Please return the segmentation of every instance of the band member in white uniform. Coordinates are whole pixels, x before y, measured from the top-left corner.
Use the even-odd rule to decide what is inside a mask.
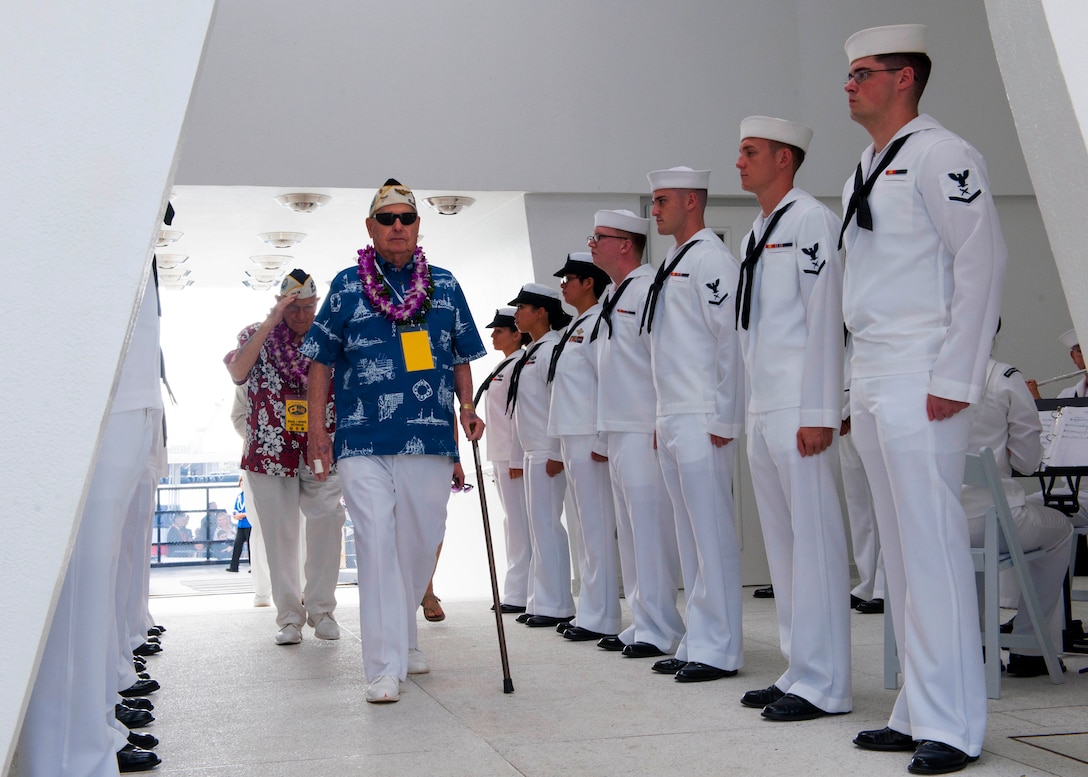
[[[843,606],[849,578],[845,530],[833,473],[831,446],[840,423],[843,372],[842,257],[836,247],[841,221],[826,207],[794,185],[794,178],[805,157],[813,133],[807,126],[777,118],[753,116],[741,121],[738,168],[742,189],[755,194],[762,211],[742,242],[746,252],[734,306],[747,379],[747,449],[775,597],[782,653],[789,666],[770,687],[744,693],[741,704],[762,709],[762,717],[778,721],[800,721],[852,710],[849,610]]]
[[[704,222],[710,172],[681,167],[651,172],[648,176],[653,194],[653,213],[659,234],[671,236],[676,240],[650,286],[641,327],[642,336],[651,338],[652,369],[657,398],[656,442],[665,483],[673,505],[686,595],[686,633],[674,658],[656,662],[655,671],[674,674],[679,682],[698,682],[733,676],[743,663],[740,561],[731,490],[735,459],[734,440],[743,430],[744,380],[732,300],[740,267],[720,238]]]
[[[1073,532],[1069,519],[1058,510],[1027,500],[1022,484],[1012,477],[1012,469],[1025,474],[1037,471],[1042,457],[1041,422],[1034,401],[1018,369],[991,359],[987,368],[984,394],[975,411],[971,427],[968,450],[976,453],[983,445],[992,449],[1018,537],[1025,552],[1045,547],[1046,553],[1028,565],[1045,619],[1043,626],[1060,650],[1064,621],[1062,587],[1068,568]],[[982,547],[986,511],[993,503],[986,489],[964,486],[961,499],[967,516],[972,545]],[[1020,653],[1011,653],[1007,669],[1009,675],[1027,677],[1047,674],[1046,663],[1038,649],[1019,648]],[[1014,619],[1013,635],[1035,635],[1037,627],[1024,611]]]
[[[511,375],[508,411],[513,416],[515,435],[511,453],[512,475],[517,475],[518,464],[523,468],[532,550],[526,611],[523,622],[533,627],[558,626],[573,620],[575,609],[571,588],[571,573],[568,535],[562,523],[565,482],[559,439],[547,433],[551,385],[547,380],[552,351],[560,341],[560,330],[571,322],[571,316],[563,311],[558,292],[542,284],[528,283],[509,304],[516,306],[515,319],[518,330],[529,334],[533,340],[526,353],[517,363]]]
[[[590,252],[571,253],[555,276],[563,278],[561,292],[565,302],[577,311],[553,352],[549,374],[551,389],[548,434],[559,438],[564,470],[580,530],[577,534],[580,581],[576,618],[562,635],[573,641],[599,640],[618,633],[621,623],[615,515],[607,462],[598,459],[604,451],[597,430],[597,361],[591,333],[602,309],[598,301],[609,282],[608,274],[593,264]]]
[[[501,609],[503,613],[522,613],[526,611],[531,553],[531,544],[523,476],[511,477],[511,459],[514,433],[512,418],[506,414],[507,391],[514,366],[525,353],[523,346],[530,342],[530,336],[518,331],[514,321],[515,308],[508,306],[497,309],[489,325],[493,347],[503,353],[503,358],[490,375],[481,382],[473,403],[479,406],[481,395],[485,395],[485,440],[488,459],[492,465],[501,503],[504,511],[504,531],[507,556],[507,567],[504,579]]]
[[[1086,369],[1083,355],[1075,329],[1070,329],[1063,333],[1059,338],[1060,343],[1069,350],[1072,361],[1082,373]],[[1067,387],[1059,392],[1058,398],[1082,398],[1088,396],[1088,376],[1082,374],[1076,384]],[[1040,399],[1037,382],[1033,380],[1027,380],[1027,385],[1034,399]]]
[[[975,584],[966,519],[959,498],[973,405],[981,399],[992,334],[996,330],[1007,254],[982,157],[972,146],[917,109],[931,66],[922,25],[898,25],[860,31],[845,43],[850,70],[845,85],[851,115],[874,139],[844,187],[844,316],[851,339],[851,431],[872,489],[887,578],[886,583],[904,681],[886,728],[860,732],[853,742],[866,749],[915,751],[908,771],[933,775],[958,770],[981,754],[987,713]]]
[[[597,645],[630,658],[650,658],[674,653],[685,631],[677,605],[677,593],[681,579],[676,530],[654,443],[654,425],[656,400],[650,362],[650,338],[638,335],[645,299],[656,270],[642,261],[650,222],[627,210],[599,210],[594,216],[594,233],[588,240],[594,263],[607,272],[613,281],[603,296],[602,314],[590,337],[595,341],[598,364],[597,427],[604,435],[616,514],[617,533],[625,596],[632,614],[632,623],[616,637],[604,637]]]

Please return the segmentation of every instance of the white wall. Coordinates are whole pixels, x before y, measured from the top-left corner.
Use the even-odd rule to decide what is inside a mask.
[[[143,290],[191,88],[214,3],[209,0],[177,5],[104,1],[90,5],[49,2],[25,3],[7,9],[0,30],[0,72],[4,73],[4,104],[0,116],[0,176],[7,194],[0,215],[9,335],[0,341],[0,391],[8,406],[0,468],[9,486],[3,506],[4,539],[0,546],[0,590],[4,590],[7,621],[15,629],[0,646],[0,773],[6,770],[74,535],[93,457],[139,295]]]

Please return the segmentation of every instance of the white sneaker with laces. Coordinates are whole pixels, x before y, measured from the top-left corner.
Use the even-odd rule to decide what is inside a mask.
[[[399,701],[399,682],[397,678],[390,676],[384,675],[378,677],[372,682],[367,685],[365,693],[366,701],[370,703],[390,703]]]
[[[423,653],[417,649],[409,649],[408,653],[407,670],[407,674],[424,674],[429,673],[429,665]]]
[[[314,624],[315,636],[320,639],[327,640],[336,640],[340,639],[340,631],[338,625],[330,613],[321,613]]]
[[[279,630],[275,637],[276,644],[281,645],[288,645],[299,644],[302,640],[302,636],[300,628],[294,624],[287,624]]]

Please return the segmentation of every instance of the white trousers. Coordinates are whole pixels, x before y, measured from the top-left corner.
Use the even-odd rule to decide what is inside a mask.
[[[147,640],[146,621],[148,591],[143,588],[143,567],[150,568],[149,559],[150,538],[155,507],[157,472],[154,462],[149,460],[142,472],[125,514],[119,541],[119,554],[115,587],[115,618],[118,636],[116,653],[117,673],[114,688],[119,691],[128,688],[138,680],[132,658],[132,650]],[[156,437],[161,445],[161,434]]]
[[[714,446],[707,431],[708,418],[698,413],[657,417],[657,439],[659,459],[666,488],[672,502],[686,596],[686,633],[676,652],[677,659],[707,664],[723,670],[737,670],[743,666],[741,583],[739,545],[735,528],[732,486],[736,446],[732,442],[720,448]]]
[[[512,480],[509,473],[510,461],[496,461],[492,463],[501,504],[504,511],[504,533],[507,557],[507,565],[503,586],[502,602],[513,606],[525,606],[528,598],[530,564],[532,550],[524,484],[524,476]]]
[[[960,500],[967,441],[973,412],[969,408],[944,421],[928,421],[926,407],[930,377],[929,372],[871,378],[854,378],[850,387],[852,432],[872,490],[886,572],[887,600],[891,608],[904,681],[888,723],[890,727],[915,739],[940,741],[974,756],[980,755],[986,727],[987,708],[975,583],[966,518]]]
[[[252,574],[255,598],[267,599],[272,596],[271,580],[267,553],[256,507],[252,502],[248,471],[242,471],[243,487],[247,499],[246,514],[251,526],[251,532],[249,540],[250,572]]]
[[[368,682],[384,675],[406,680],[408,650],[418,648],[416,612],[434,570],[436,552],[443,539],[453,466],[450,457],[426,455],[358,456],[338,460],[337,465],[354,532],[359,580],[360,625],[364,671]]]
[[[580,574],[580,583],[575,624],[582,628],[609,635],[618,633],[621,625],[621,609],[619,599],[619,571],[616,538],[616,522],[608,463],[593,461],[591,454],[597,435],[570,435],[560,437],[562,458],[568,486],[581,530],[577,539],[580,544],[578,555]]]
[[[832,468],[833,450],[802,458],[796,446],[801,413],[799,407],[749,415],[747,445],[752,477],[775,597],[782,653],[789,666],[774,685],[784,692],[800,696],[822,710],[835,713],[849,712],[852,707],[850,648],[850,610],[844,606],[849,577],[845,530]]]
[[[838,446],[843,488],[850,530],[854,561],[859,575],[859,584],[852,589],[851,594],[866,601],[885,598],[885,574],[871,492],[860,457],[857,452],[852,433],[839,438]]]
[[[553,617],[568,617],[574,615],[575,609],[571,588],[571,568],[568,536],[561,520],[566,479],[563,473],[551,478],[546,473],[547,452],[526,452],[524,475],[532,550],[527,605],[529,614]]]
[[[161,424],[161,411],[147,409],[109,415],[74,544],[26,712],[19,742],[19,777],[115,777],[118,773],[116,754],[126,741],[110,724],[116,701],[116,663],[115,574],[121,523],[148,457],[155,424]]]
[[[330,474],[325,482],[317,481],[304,464],[296,478],[280,477],[252,472],[246,473],[249,490],[247,501],[255,506],[260,518],[269,564],[273,602],[277,608],[277,626],[293,624],[301,628],[306,623],[313,625],[319,615],[333,612],[336,606],[335,589],[338,582],[344,519],[338,475]],[[299,564],[300,510],[303,515],[306,539],[305,584],[300,579]]]
[[[632,613],[632,624],[618,635],[625,644],[640,642],[652,644],[665,653],[674,653],[684,634],[684,623],[677,606],[677,592],[682,582],[676,528],[651,433],[610,432],[608,438],[610,472],[625,597]]]
[[[1029,563],[1028,567],[1043,613],[1044,625],[1055,645],[1061,650],[1064,615],[1063,585],[1068,569],[1074,528],[1066,515],[1057,510],[1029,501],[1026,505],[1012,509],[1015,530],[1024,551],[1045,548],[1045,554]],[[1033,636],[1036,632],[1036,624],[1032,623],[1026,610],[1015,618],[1013,635]],[[967,520],[973,547],[982,547],[985,517],[973,517]],[[1038,648],[1018,648],[1013,652],[1026,655],[1042,655]],[[1001,552],[1006,551],[1005,543],[1001,542]],[[981,609],[982,601],[980,589],[978,601]],[[1011,569],[1002,573],[1012,573],[1015,582],[1015,575]]]

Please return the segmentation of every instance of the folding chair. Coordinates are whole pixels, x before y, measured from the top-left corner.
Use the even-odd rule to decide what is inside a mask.
[[[983,588],[982,635],[985,652],[984,667],[988,699],[1000,699],[1001,648],[1038,647],[1043,654],[1052,684],[1065,683],[1055,646],[1049,633],[1027,564],[1045,553],[1043,549],[1023,550],[1018,539],[992,450],[985,447],[976,454],[967,454],[963,484],[987,489],[993,501],[985,516],[983,548],[971,548],[976,578]],[[1018,617],[1029,617],[1035,626],[1035,636],[1000,634],[998,572],[1010,567],[1014,568],[1021,592],[1021,604]],[[889,606],[885,609],[884,679],[886,688],[896,689],[900,670]],[[1007,550],[1001,553],[1001,538]]]

